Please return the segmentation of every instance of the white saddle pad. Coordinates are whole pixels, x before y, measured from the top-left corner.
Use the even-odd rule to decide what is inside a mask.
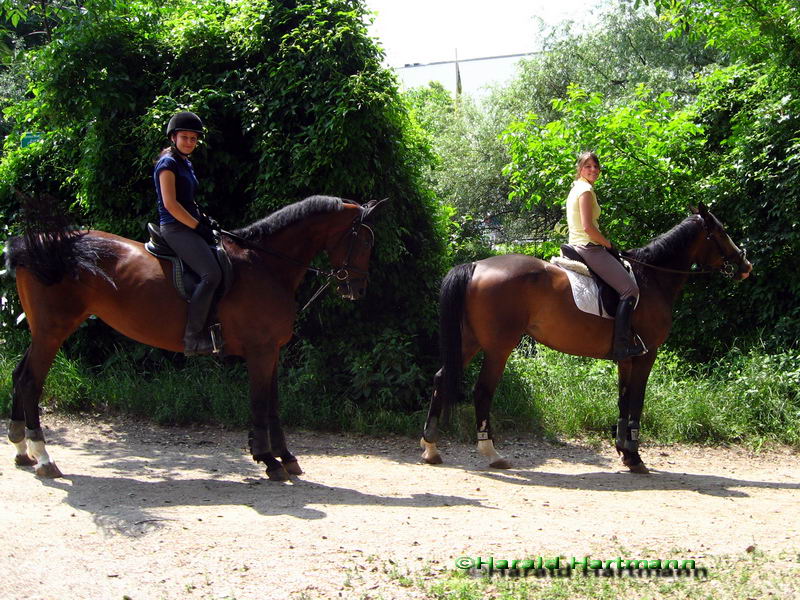
[[[565,271],[569,279],[573,294],[573,298],[578,309],[587,313],[609,319],[614,319],[614,315],[608,314],[603,307],[599,297],[598,287],[585,264],[558,256],[553,256],[549,262]],[[630,278],[635,283],[636,281],[629,264],[623,260]],[[638,306],[638,296],[635,302]]]

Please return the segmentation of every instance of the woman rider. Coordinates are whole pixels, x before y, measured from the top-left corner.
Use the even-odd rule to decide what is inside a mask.
[[[619,293],[620,299],[615,318],[613,344],[611,358],[616,361],[646,353],[647,350],[640,337],[631,331],[631,316],[639,294],[638,286],[629,276],[624,267],[607,251],[613,248],[611,242],[599,231],[598,220],[601,212],[593,186],[600,173],[599,159],[594,152],[584,152],[578,158],[574,183],[567,199],[566,208],[569,233],[569,244],[573,246],[591,269]]]
[[[165,133],[172,144],[162,151],[156,163],[153,176],[157,194],[159,218],[161,234],[178,256],[201,278],[190,299],[184,339],[184,354],[189,355],[211,353],[214,349],[209,330],[206,325],[214,293],[222,278],[221,269],[210,246],[216,243],[214,229],[218,229],[216,222],[201,212],[194,199],[198,183],[189,158],[203,133],[203,123],[197,115],[191,112],[179,112],[170,119]]]

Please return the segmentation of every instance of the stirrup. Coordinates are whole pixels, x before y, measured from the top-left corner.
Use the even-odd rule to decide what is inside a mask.
[[[224,341],[222,335],[222,330],[221,323],[215,323],[209,327],[210,337],[211,335],[212,354],[220,354],[222,350],[224,345]]]
[[[611,357],[610,355],[611,360],[618,362],[630,358],[644,355],[649,351],[640,336],[636,333],[632,333],[631,338],[625,347],[620,349],[612,348]]]

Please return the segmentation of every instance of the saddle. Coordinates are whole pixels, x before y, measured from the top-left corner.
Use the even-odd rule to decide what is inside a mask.
[[[149,222],[147,227],[150,238],[144,245],[147,251],[158,258],[170,261],[172,264],[173,284],[181,298],[189,302],[195,289],[201,278],[183,261],[177,256],[161,235],[159,226]],[[233,281],[233,270],[230,258],[220,242],[213,250],[222,272],[222,283],[218,286],[210,314],[214,313],[216,304],[229,290]]]
[[[585,262],[579,253],[569,244],[561,245],[561,257],[552,257],[551,262],[567,271],[568,275],[575,273],[591,279],[594,289],[588,289],[577,290],[580,286],[575,284],[574,278],[570,276],[576,303],[581,310],[597,315],[613,319],[619,302],[619,293],[594,272]],[[631,267],[628,262],[615,257],[626,270],[631,278],[635,280]],[[591,295],[596,305],[586,309],[586,295]]]

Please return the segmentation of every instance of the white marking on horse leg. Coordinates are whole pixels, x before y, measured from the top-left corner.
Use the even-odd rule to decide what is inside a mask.
[[[490,466],[495,468],[506,469],[511,468],[511,462],[499,455],[495,449],[491,439],[478,441],[478,450],[480,454],[488,458],[490,462]]]
[[[27,444],[25,439],[19,442],[12,442],[16,449],[17,456],[27,456]]]
[[[490,459],[490,462],[493,462],[497,460],[502,458],[497,452],[494,447],[493,442],[490,438],[485,440],[478,440],[478,451],[481,455],[486,457]]]
[[[37,461],[37,466],[45,465],[51,462],[50,458],[45,448],[45,442],[40,440],[35,441],[31,440],[27,440],[27,451],[28,455]]]
[[[442,459],[435,442],[426,442],[423,437],[420,441],[420,445],[423,450],[422,458],[425,463],[432,464],[441,464]]]

